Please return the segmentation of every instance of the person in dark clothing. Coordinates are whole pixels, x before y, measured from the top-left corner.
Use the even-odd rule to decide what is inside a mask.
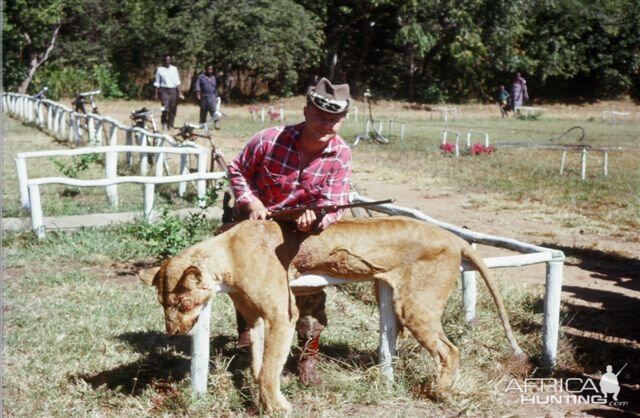
[[[216,114],[217,108],[218,93],[217,82],[213,66],[208,64],[204,73],[200,74],[195,85],[195,92],[200,108],[200,123],[206,123],[208,113],[214,121],[214,128],[219,129],[218,123],[219,119]]]

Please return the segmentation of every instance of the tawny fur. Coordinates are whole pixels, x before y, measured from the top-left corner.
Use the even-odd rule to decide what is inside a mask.
[[[439,369],[437,384],[439,388],[448,388],[453,382],[459,359],[458,349],[449,341],[442,329],[441,318],[447,300],[457,280],[462,256],[474,264],[484,279],[496,304],[506,335],[516,355],[523,356],[512,333],[502,301],[488,269],[468,243],[444,229],[405,217],[386,217],[342,220],[332,225],[320,234],[310,235],[297,232],[292,224],[269,221],[245,221],[219,235],[188,248],[164,263],[154,275],[152,282],[157,287],[159,300],[164,307],[166,327],[169,334],[183,334],[188,332],[196,322],[202,305],[210,296],[213,285],[217,282],[233,287],[238,292],[230,294],[235,306],[255,329],[252,336],[264,332],[264,345],[252,347],[253,359],[252,370],[259,384],[261,402],[267,411],[288,411],[292,407],[280,392],[280,375],[288,355],[298,313],[294,294],[287,283],[301,275],[314,273],[355,280],[374,279],[384,281],[393,288],[394,307],[399,321],[437,361]]]

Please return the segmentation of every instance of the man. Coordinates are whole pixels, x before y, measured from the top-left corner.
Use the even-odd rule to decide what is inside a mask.
[[[307,103],[303,110],[304,122],[296,125],[268,128],[256,134],[229,166],[230,181],[236,200],[236,208],[242,217],[254,220],[267,219],[271,211],[300,206],[317,206],[347,203],[350,184],[351,166],[351,151],[338,133],[344,122],[350,103],[348,84],[334,85],[323,77],[307,94]],[[298,368],[301,381],[305,384],[319,384],[319,376],[316,368],[320,332],[328,325],[324,309],[326,294],[321,290],[310,295],[297,296],[296,301],[300,311],[300,318],[296,326],[300,345],[303,349]],[[319,218],[314,211],[306,210],[295,222],[295,227],[301,232],[320,232],[341,217],[343,213],[331,213]],[[238,314],[239,347],[249,345],[249,339],[245,321]]]
[[[219,130],[218,123],[218,118],[216,118],[216,112],[217,108],[216,104],[218,95],[217,88],[217,83],[213,65],[208,65],[204,73],[200,74],[196,82],[195,89],[196,96],[200,106],[200,123],[205,123],[207,118],[208,113],[214,121],[214,128]]]
[[[523,106],[525,102],[527,102],[529,98],[526,80],[523,78],[519,72],[517,72],[512,83],[511,88],[510,99],[510,110],[514,110],[518,107]]]
[[[154,81],[155,91],[155,100],[160,99],[163,110],[161,118],[161,122],[164,130],[174,127],[174,123],[177,111],[177,98],[185,99],[179,89],[181,82],[177,68],[171,64],[172,61],[171,56],[167,55],[163,59],[163,65],[157,68]]]

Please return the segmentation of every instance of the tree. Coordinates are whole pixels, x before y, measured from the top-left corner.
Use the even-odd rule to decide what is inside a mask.
[[[266,83],[270,92],[281,95],[291,94],[301,71],[315,67],[320,60],[324,39],[321,23],[316,16],[291,0],[221,0],[216,2],[211,30],[213,35],[207,46],[207,51],[211,51],[210,57],[213,62],[229,64],[236,70],[247,75],[250,81],[250,94],[255,96],[259,82]]]
[[[26,93],[37,70],[49,60],[55,50],[61,28],[67,21],[69,16],[79,9],[79,0],[32,0],[28,2],[24,0],[16,0],[9,2],[3,1],[3,63],[4,83],[10,88],[17,86],[19,92]]]

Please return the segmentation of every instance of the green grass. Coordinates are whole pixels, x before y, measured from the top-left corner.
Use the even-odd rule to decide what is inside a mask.
[[[153,290],[142,285],[134,275],[137,270],[160,262],[148,241],[135,234],[135,227],[125,225],[106,228],[88,228],[71,232],[48,231],[45,240],[36,240],[31,232],[3,234],[4,298],[3,408],[6,416],[132,416],[242,416],[257,398],[257,388],[248,371],[248,358],[235,350],[235,322],[233,307],[226,296],[214,298],[209,389],[205,396],[192,400],[189,377],[189,340],[168,337],[164,334],[163,315]],[[354,172],[369,172],[376,180],[408,183],[426,191],[433,184],[479,195],[478,205],[534,205],[542,213],[565,213],[567,224],[589,222],[603,225],[607,233],[637,240],[640,176],[638,141],[640,134],[632,123],[608,125],[593,118],[555,117],[549,111],[536,120],[506,119],[463,111],[461,119],[444,123],[415,112],[374,111],[379,119],[397,118],[406,123],[403,142],[395,135],[389,145],[364,144],[354,149]],[[433,361],[409,334],[400,339],[395,386],[381,385],[377,363],[378,314],[370,283],[328,288],[329,327],[322,335],[321,387],[303,388],[294,377],[282,389],[295,406],[294,416],[359,416],[508,415],[518,406],[501,391],[512,376],[521,378],[528,372],[508,361],[508,349],[493,307],[482,283],[476,330],[464,323],[459,288],[454,291],[444,317],[445,331],[461,351],[460,375],[450,396],[434,400],[430,385],[437,371]],[[539,376],[542,287],[514,284],[514,276],[530,282],[531,269],[515,269],[499,273],[500,288],[519,342],[533,360],[532,376]],[[588,180],[580,181],[574,154],[567,161],[567,174],[558,176],[560,152],[500,147],[500,143],[515,142],[545,144],[576,124],[584,127],[588,143],[594,146],[624,146],[626,151],[610,153],[610,177],[603,178],[590,156]],[[20,209],[13,160],[16,152],[67,147],[36,130],[5,117],[3,148],[3,216],[29,216]],[[46,187],[43,198],[45,216],[111,211],[101,189],[85,189],[73,196],[61,187]],[[467,129],[487,131],[498,151],[490,156],[443,157],[438,149],[444,127],[465,133]],[[245,108],[230,109],[217,139],[229,161],[252,134],[271,123],[252,123]],[[591,370],[615,358],[610,351],[591,353],[586,365],[569,338],[561,334],[559,352],[561,371]],[[141,210],[142,196],[139,186],[120,187],[121,210]],[[120,102],[100,104],[105,114],[114,114],[124,121],[129,109],[138,108],[139,103]],[[169,189],[162,193],[165,206],[193,206]],[[28,167],[33,176],[52,175],[53,163],[46,160]],[[349,140],[362,130],[362,125],[347,121],[342,135]],[[179,117],[195,121],[194,107],[183,106]],[[98,175],[104,169],[97,163],[84,176]],[[286,123],[297,122],[299,115],[288,114]],[[209,224],[201,233],[209,234],[214,226]],[[293,372],[294,360],[287,365],[287,373]],[[575,142],[576,137],[565,137],[562,141]]]
[[[240,416],[257,400],[257,388],[248,370],[249,359],[235,350],[235,315],[229,299],[225,295],[214,298],[209,389],[202,398],[192,402],[189,375],[189,342],[187,338],[169,338],[164,333],[162,311],[153,289],[145,286],[133,275],[130,266],[136,264],[152,265],[153,258],[142,250],[142,244],[121,228],[94,228],[61,234],[48,234],[44,241],[35,241],[27,234],[9,234],[5,242],[6,276],[4,284],[5,334],[3,403],[6,416],[212,416]],[[339,416],[341,411],[373,405],[393,416],[406,407],[430,415],[440,409],[462,413],[479,413],[495,409],[494,390],[486,385],[487,376],[499,386],[515,371],[503,365],[508,353],[508,345],[499,326],[493,303],[486,297],[483,286],[477,331],[463,323],[459,290],[453,294],[444,317],[445,331],[462,352],[461,374],[452,397],[435,401],[430,398],[429,385],[435,376],[435,364],[428,354],[407,334],[400,341],[395,386],[382,385],[377,365],[378,314],[370,283],[328,288],[329,327],[323,334],[321,368],[324,383],[318,388],[303,388],[294,377],[283,389],[296,407],[295,416]],[[535,359],[539,354],[541,313],[536,306],[541,290],[528,291],[502,286],[502,291],[523,348]],[[501,409],[506,410],[509,400],[502,400]],[[292,358],[287,370],[291,373],[295,363]]]

